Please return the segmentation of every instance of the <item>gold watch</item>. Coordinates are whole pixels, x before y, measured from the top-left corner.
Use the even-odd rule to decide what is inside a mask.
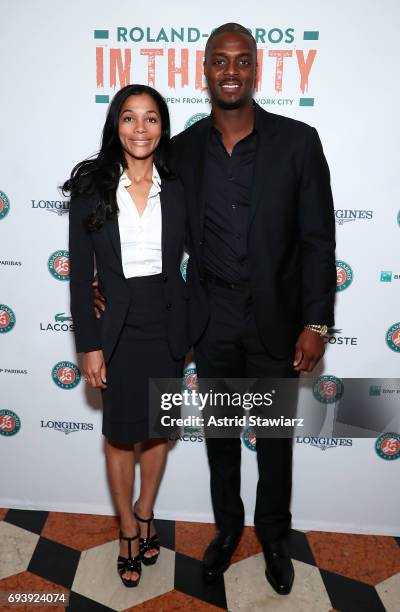
[[[327,325],[311,324],[307,324],[306,326],[305,324],[305,329],[308,329],[314,332],[319,334],[321,336],[326,336],[328,331],[328,329]]]

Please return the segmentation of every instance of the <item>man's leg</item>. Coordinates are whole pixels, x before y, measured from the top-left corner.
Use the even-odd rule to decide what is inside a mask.
[[[263,437],[258,435],[256,441],[257,458],[259,474],[254,519],[255,528],[262,544],[267,564],[266,575],[269,582],[278,593],[285,594],[290,592],[294,577],[293,566],[288,555],[284,541],[288,533],[291,520],[290,506],[292,482],[292,438]],[[259,337],[252,311],[249,309],[246,326],[247,332],[244,341],[246,352],[246,361],[247,377],[252,378],[297,378],[298,374],[293,369],[292,358],[285,360],[277,360],[268,355]],[[295,402],[297,396],[294,387],[287,395],[289,402]]]
[[[256,441],[257,460],[259,475],[258,481],[254,522],[260,540],[275,541],[286,537],[291,523],[290,503],[291,499],[292,477],[292,450],[293,442],[292,438],[264,437],[258,435]],[[277,379],[292,378],[297,378],[297,373],[293,370],[292,361],[285,362],[273,360],[264,351],[264,355],[247,354],[248,376],[258,378],[273,378]],[[291,389],[289,394],[286,390],[288,401],[295,402],[296,396],[295,389]],[[267,412],[264,416],[268,416]]]
[[[286,537],[290,526],[291,518],[290,508],[292,477],[292,438],[269,438],[257,437],[256,444],[258,468],[259,474],[254,521],[257,533],[261,541],[276,541]]]
[[[211,492],[213,507],[218,534],[206,551],[204,558],[205,579],[210,582],[219,577],[229,565],[231,555],[236,545],[243,527],[244,519],[244,508],[240,493],[241,440],[239,436],[232,438],[206,438],[207,451],[209,463]],[[195,358],[199,380],[200,391],[209,392],[209,387],[205,387],[201,380],[216,378],[235,378],[244,376],[244,361],[239,339],[241,328],[241,301],[240,294],[237,290],[210,285],[209,292],[210,322],[206,330],[195,348]]]

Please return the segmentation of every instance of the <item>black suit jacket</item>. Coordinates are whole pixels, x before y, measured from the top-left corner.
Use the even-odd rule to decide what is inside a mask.
[[[117,217],[107,221],[99,231],[88,232],[85,226],[85,220],[98,203],[98,193],[89,196],[72,198],[70,205],[69,239],[71,311],[75,328],[76,347],[78,352],[86,352],[102,349],[106,362],[110,359],[125,320],[130,301],[126,280],[123,274],[119,230]],[[185,241],[185,222],[186,214],[182,184],[177,179],[161,181],[162,241],[162,268],[165,304],[167,315],[168,341],[171,352],[176,359],[182,358],[189,349],[187,320],[188,302],[187,288],[180,272],[180,264]],[[102,293],[107,300],[107,307],[100,320],[96,319],[94,312],[92,287],[95,259]]]
[[[258,139],[247,231],[248,265],[257,326],[266,349],[274,356],[283,358],[293,354],[295,341],[304,323],[334,325],[333,311],[336,282],[335,251],[335,224],[329,172],[317,131],[302,122],[266,112],[256,105],[255,111]],[[191,295],[191,342],[195,341],[201,334],[207,324],[208,314],[202,259],[205,205],[205,162],[212,118],[208,116],[174,138],[172,144],[175,171],[184,183],[188,212],[190,255],[187,277]]]

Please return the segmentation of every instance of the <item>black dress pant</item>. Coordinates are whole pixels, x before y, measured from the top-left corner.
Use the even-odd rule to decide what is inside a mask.
[[[246,286],[222,287],[211,280],[208,285],[210,316],[209,323],[204,333],[195,347],[195,357],[201,388],[201,378],[295,378],[299,375],[293,369],[293,358],[282,360],[273,358],[268,354],[259,337],[254,317],[250,292]],[[292,438],[265,438],[257,437],[256,446],[259,476],[254,521],[260,540],[273,541],[286,536],[291,520],[290,506],[292,477]],[[240,532],[244,522],[244,506],[240,495],[241,439],[237,438],[206,438],[207,451],[210,468],[212,502],[217,528],[224,533]]]

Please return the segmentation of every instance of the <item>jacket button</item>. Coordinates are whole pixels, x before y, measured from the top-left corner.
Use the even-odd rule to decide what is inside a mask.
[[[203,246],[203,241],[201,241],[203,240],[199,241],[199,246]]]
[[[167,311],[168,310],[171,310],[172,306],[172,303],[168,302],[166,306]]]
[[[166,274],[164,274],[162,278],[163,282],[166,282],[168,279],[168,275]]]

